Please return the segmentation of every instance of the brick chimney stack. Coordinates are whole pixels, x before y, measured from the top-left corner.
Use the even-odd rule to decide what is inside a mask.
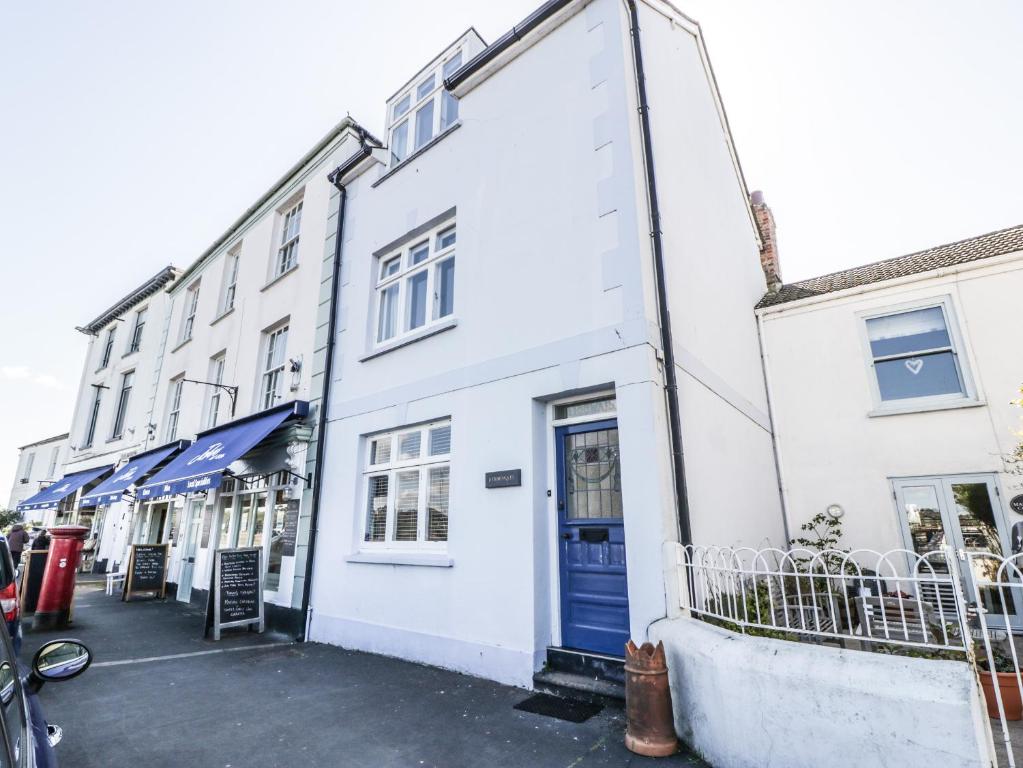
[[[770,293],[775,293],[780,289],[782,282],[778,253],[775,221],[771,210],[764,201],[763,191],[754,191],[750,196],[751,205],[760,234],[762,244],[760,252],[761,263],[767,283],[767,288]]]

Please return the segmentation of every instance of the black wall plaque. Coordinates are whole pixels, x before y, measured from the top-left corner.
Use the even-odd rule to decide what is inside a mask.
[[[258,548],[218,549],[215,554],[211,600],[212,617],[208,616],[208,626],[212,624],[215,640],[220,640],[221,628],[257,623],[259,633],[264,630],[264,611],[261,576],[262,549]]]
[[[491,488],[514,487],[521,486],[521,469],[514,469],[501,471],[487,472],[485,476],[485,487],[489,489]]]
[[[1019,514],[1023,514],[1023,494],[1014,496],[1009,502],[1009,507],[1015,512]]]
[[[166,583],[169,544],[133,544],[130,554],[122,599],[128,602],[137,592],[154,592],[156,597],[164,598]]]
[[[288,500],[282,531],[280,535],[280,542],[283,556],[295,556],[299,518],[300,502],[298,499]]]

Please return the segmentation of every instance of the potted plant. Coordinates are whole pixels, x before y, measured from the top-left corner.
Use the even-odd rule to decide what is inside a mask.
[[[1023,720],[1023,701],[1015,667],[1011,658],[996,647],[992,647],[991,659],[981,658],[981,654],[977,654],[980,679],[986,702],[989,717],[998,719],[999,715],[995,691],[996,680],[1001,697],[1006,719],[1012,721]],[[993,661],[994,671],[991,671]]]

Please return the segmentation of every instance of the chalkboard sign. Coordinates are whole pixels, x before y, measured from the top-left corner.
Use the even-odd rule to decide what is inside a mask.
[[[295,556],[299,517],[300,500],[288,500],[284,521],[283,528],[280,535],[280,543],[283,556]]]
[[[27,561],[24,567],[21,583],[21,610],[23,614],[31,614],[35,612],[39,596],[49,550],[29,550],[27,554]]]
[[[264,631],[264,609],[262,587],[262,548],[217,549],[215,556],[208,610],[207,634],[211,624],[215,640],[219,640],[222,628],[256,624],[258,633]]]
[[[129,558],[122,599],[129,602],[137,593],[153,593],[154,597],[165,598],[166,576],[168,561],[169,544],[164,544],[133,544]]]

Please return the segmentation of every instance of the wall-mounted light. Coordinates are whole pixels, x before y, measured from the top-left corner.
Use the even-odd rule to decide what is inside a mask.
[[[837,520],[844,516],[845,512],[841,505],[837,504],[830,504],[826,509],[826,513],[832,518]]]

